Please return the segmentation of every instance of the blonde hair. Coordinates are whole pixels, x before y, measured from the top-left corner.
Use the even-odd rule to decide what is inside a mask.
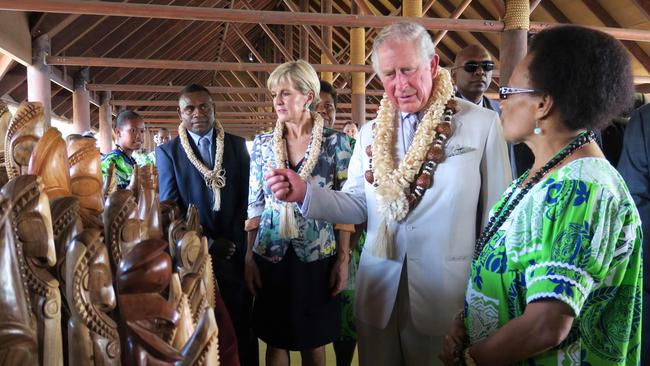
[[[300,91],[303,95],[307,95],[310,91],[314,94],[312,102],[310,106],[313,110],[320,100],[319,96],[320,92],[320,81],[316,72],[312,66],[307,62],[303,60],[297,60],[284,63],[279,66],[272,72],[267,80],[267,87],[270,91],[280,83],[287,80],[296,90]]]

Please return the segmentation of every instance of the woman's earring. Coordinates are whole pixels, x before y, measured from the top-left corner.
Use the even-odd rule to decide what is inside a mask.
[[[310,112],[310,103],[306,103],[308,104],[305,104],[305,110],[308,112]]]
[[[542,130],[540,126],[539,128],[539,120],[536,120],[536,125],[533,131],[534,134],[536,135],[540,135],[542,134]]]

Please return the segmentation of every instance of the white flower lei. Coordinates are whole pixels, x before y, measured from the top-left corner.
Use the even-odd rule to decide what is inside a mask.
[[[430,144],[437,135],[435,128],[441,122],[446,103],[452,97],[453,89],[449,72],[440,68],[434,82],[435,87],[430,98],[430,103],[414,136],[413,141],[404,158],[396,169],[393,153],[394,145],[394,134],[396,130],[397,112],[395,107],[384,93],[374,128],[374,139],[372,145],[373,173],[379,211],[387,223],[404,220],[409,211],[407,196],[411,185],[423,163]]]
[[[306,151],[306,159],[300,168],[298,173],[303,180],[307,182],[311,179],[311,175],[318,161],[321,150],[324,126],[323,117],[313,111],[310,115],[314,124],[312,128],[311,139]],[[280,216],[280,236],[289,239],[297,238],[299,234],[294,210],[290,206],[294,204],[286,202],[282,204]],[[286,169],[288,164],[287,151],[284,138],[284,122],[277,121],[273,134],[273,138],[274,152],[276,167],[280,169]]]
[[[219,211],[221,202],[220,195],[220,189],[226,185],[225,171],[222,167],[224,148],[224,130],[219,121],[215,121],[214,129],[217,134],[216,141],[215,156],[214,160],[215,162],[212,171],[200,161],[196,156],[190,145],[185,128],[181,123],[179,126],[178,131],[181,144],[188,158],[194,167],[200,172],[204,179],[207,186],[212,189],[214,201],[213,206],[213,211]]]

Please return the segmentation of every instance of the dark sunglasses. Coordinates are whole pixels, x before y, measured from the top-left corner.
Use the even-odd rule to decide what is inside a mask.
[[[518,88],[512,87],[504,86],[499,88],[499,96],[500,100],[506,100],[510,94],[535,93],[540,92],[539,90],[533,89]]]
[[[495,65],[493,61],[482,61],[478,62],[474,61],[470,61],[464,64],[465,65],[454,67],[457,68],[463,68],[466,72],[473,73],[480,67],[486,72],[488,72],[494,70]]]

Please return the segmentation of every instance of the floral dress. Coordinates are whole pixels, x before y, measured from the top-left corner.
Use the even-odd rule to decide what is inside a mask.
[[[576,317],[569,335],[559,346],[520,363],[522,365],[636,365],[640,363],[642,277],[641,264],[641,227],[637,210],[621,177],[605,159],[583,158],[569,163],[532,188],[472,263],[466,299],[466,313],[465,324],[472,344],[482,341],[513,319],[523,315],[526,305],[539,299],[556,299],[570,306]],[[513,183],[503,197],[517,187]],[[499,207],[504,204],[503,199],[494,206]]]
[[[274,151],[273,133],[258,135],[254,140],[251,159],[248,216],[249,220],[260,216],[257,237],[253,247],[253,252],[272,262],[277,263],[282,259],[291,244],[299,259],[304,262],[311,262],[329,257],[336,253],[336,242],[332,223],[320,220],[307,219],[303,218],[296,203],[291,205],[295,213],[300,234],[298,238],[290,240],[282,239],[279,234],[280,213],[281,203],[275,198],[264,180],[264,173],[276,167]],[[312,172],[311,183],[327,188],[339,190],[347,178],[347,168],[352,152],[349,138],[345,134],[326,128],[323,132],[321,151],[318,161]]]
[[[124,189],[129,185],[133,172],[133,167],[137,164],[135,159],[127,155],[119,149],[114,149],[107,154],[102,160],[101,164],[102,170],[102,174],[104,181],[106,180],[108,169],[111,163],[115,164],[114,170],[117,181],[117,187],[120,189]]]

